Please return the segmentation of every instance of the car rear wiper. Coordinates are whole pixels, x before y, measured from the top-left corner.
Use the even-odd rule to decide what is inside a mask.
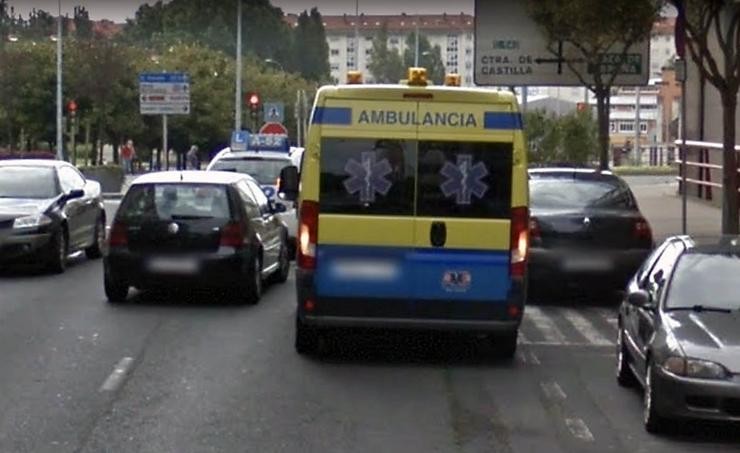
[[[171,218],[173,220],[194,220],[209,219],[213,219],[214,217],[213,216],[191,215],[172,215]]]
[[[667,308],[667,311],[685,311],[706,312],[710,312],[731,313],[732,311],[731,309],[720,307],[715,307],[698,304],[693,306],[671,307]]]

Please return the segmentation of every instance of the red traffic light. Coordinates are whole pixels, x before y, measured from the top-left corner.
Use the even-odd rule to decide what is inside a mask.
[[[77,108],[77,105],[75,101],[73,100],[72,100],[68,102],[67,107],[68,111],[71,113],[72,113],[76,112]]]
[[[247,103],[251,109],[256,109],[260,104],[260,98],[258,94],[253,92],[254,93],[248,93],[247,96]]]

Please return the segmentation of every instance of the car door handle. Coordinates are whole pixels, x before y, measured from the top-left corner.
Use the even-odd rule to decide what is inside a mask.
[[[447,234],[446,224],[443,222],[436,221],[431,224],[430,233],[430,243],[435,247],[442,247],[446,244]]]

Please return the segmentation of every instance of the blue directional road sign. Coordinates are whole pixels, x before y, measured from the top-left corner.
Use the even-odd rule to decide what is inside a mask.
[[[182,73],[143,73],[139,75],[140,114],[151,115],[190,114],[190,79],[188,74]]]
[[[232,151],[245,151],[248,149],[249,139],[249,133],[246,131],[233,131],[231,139],[231,145],[230,147]]]

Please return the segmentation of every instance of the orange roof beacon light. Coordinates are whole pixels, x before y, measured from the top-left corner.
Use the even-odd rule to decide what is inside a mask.
[[[349,71],[347,74],[347,84],[363,84],[363,77],[361,72],[359,71]]]
[[[411,67],[408,71],[408,86],[419,86],[423,87],[428,85],[427,72],[425,68],[415,67]]]
[[[461,76],[458,74],[453,74],[455,73],[451,74],[447,74],[445,77],[444,84],[446,86],[451,86],[460,87],[461,85]]]

